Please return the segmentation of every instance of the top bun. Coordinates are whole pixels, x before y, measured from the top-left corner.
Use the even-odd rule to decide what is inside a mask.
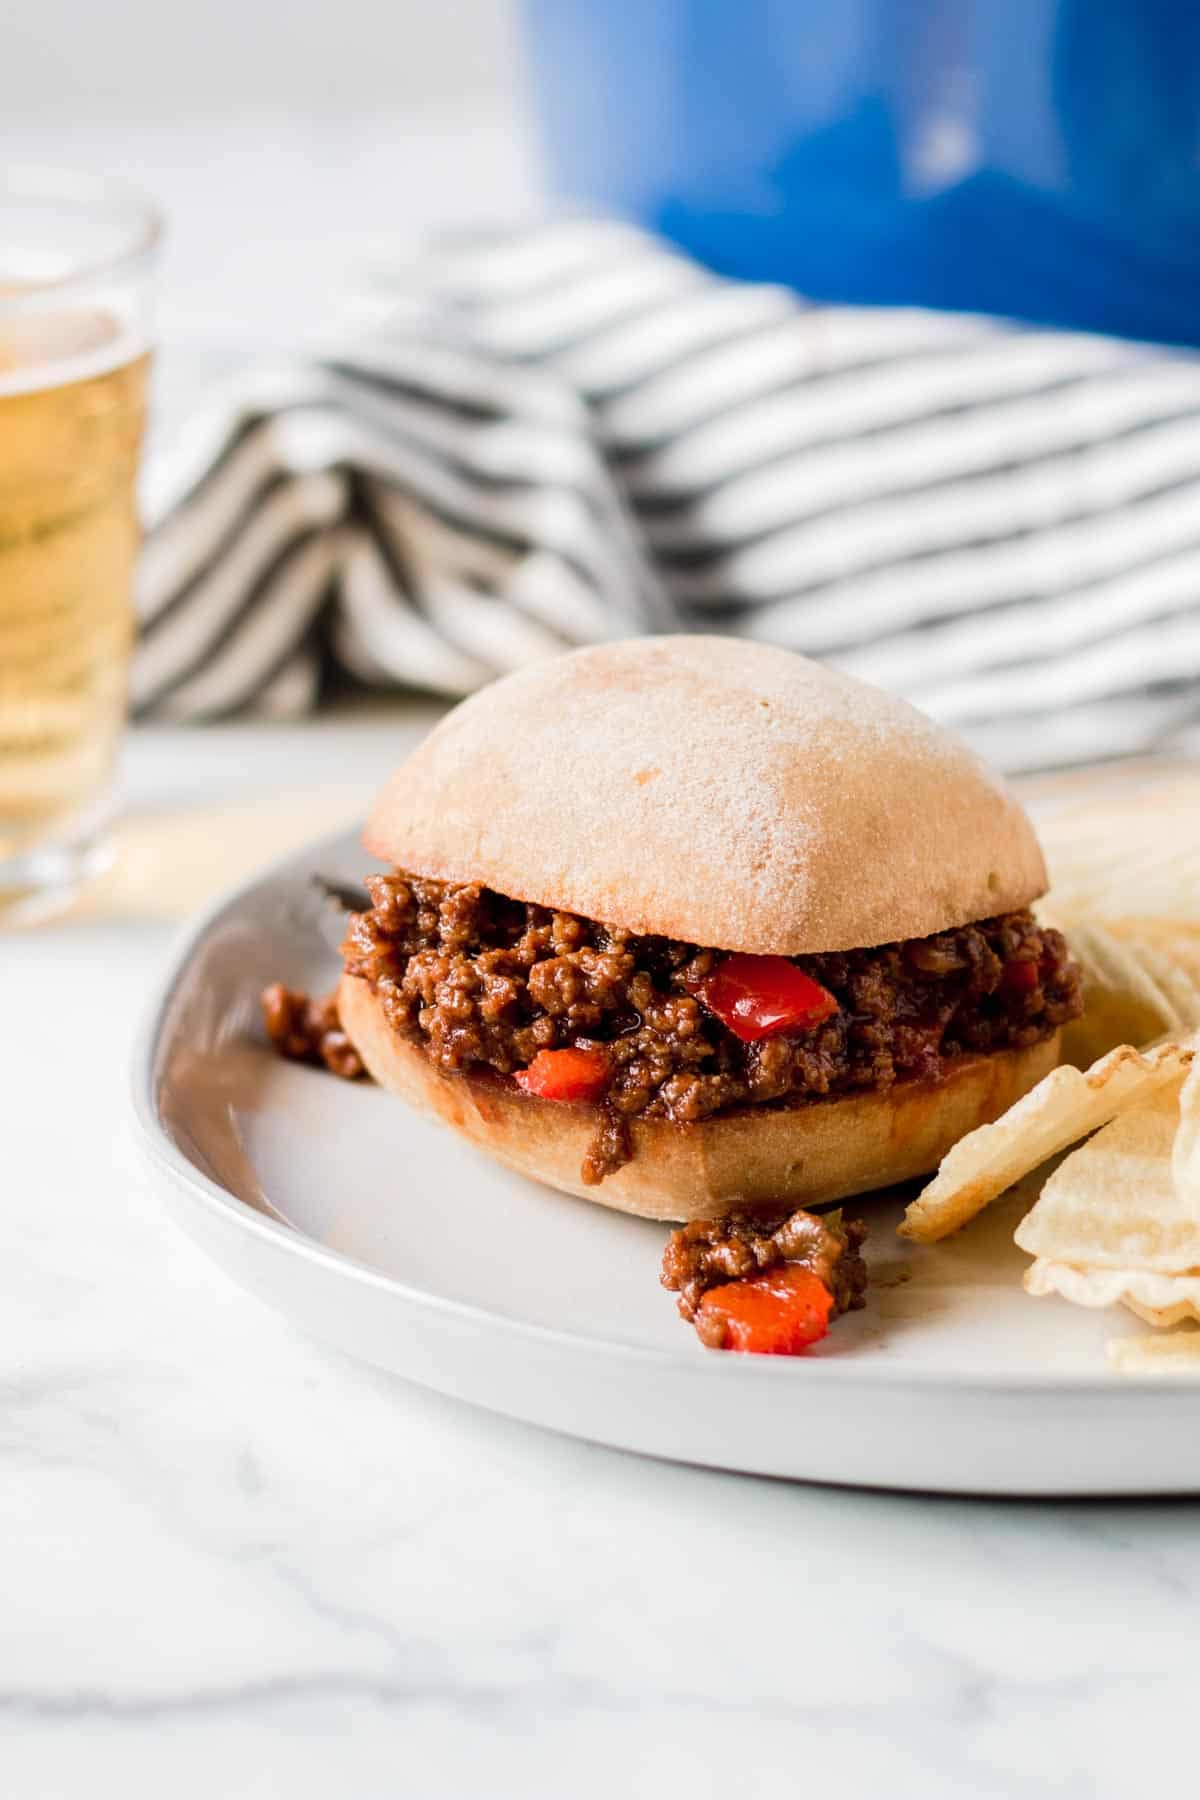
[[[627,929],[726,950],[793,955],[862,947],[929,934],[1025,906],[1046,890],[1046,867],[1030,822],[1003,783],[961,743],[903,701],[803,657],[760,645],[711,636],[672,636],[603,644],[524,669],[488,686],[450,712],[389,780],[371,816],[364,842],[373,854],[410,872],[457,883],[478,881],[510,897],[574,912]]]

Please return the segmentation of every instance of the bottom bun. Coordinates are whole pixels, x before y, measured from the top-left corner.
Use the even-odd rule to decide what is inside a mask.
[[[597,1185],[584,1185],[579,1170],[596,1128],[595,1106],[549,1101],[525,1093],[507,1079],[489,1073],[447,1074],[438,1069],[419,1043],[394,1034],[367,983],[347,975],[337,996],[342,1024],[376,1083],[438,1117],[501,1162],[548,1185],[628,1213],[665,1221],[688,1221],[736,1211],[777,1213],[781,1207],[825,1203],[897,1183],[934,1169],[948,1149],[971,1129],[995,1119],[1058,1063],[1058,1034],[1027,1048],[959,1058],[941,1082],[912,1081],[838,1098],[735,1109],[689,1125],[646,1116],[631,1120],[632,1159]]]

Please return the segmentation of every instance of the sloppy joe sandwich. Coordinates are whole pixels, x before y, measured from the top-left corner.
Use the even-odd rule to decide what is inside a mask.
[[[396,772],[372,811],[364,842],[389,870],[367,879],[371,908],[351,917],[337,1002],[341,1030],[373,1078],[529,1176],[630,1212],[668,1220],[772,1214],[876,1188],[931,1170],[956,1139],[1002,1113],[1057,1063],[1060,1027],[1081,1012],[1079,975],[1058,932],[1040,927],[1029,908],[1047,886],[1043,858],[1029,820],[1005,786],[962,744],[903,702],[799,656],[720,637],[656,638],[590,648],[505,677],[455,708]]]

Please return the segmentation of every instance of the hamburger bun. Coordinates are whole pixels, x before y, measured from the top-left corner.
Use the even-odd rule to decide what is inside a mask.
[[[1047,889],[1045,864],[1030,822],[1007,788],[965,745],[899,699],[790,652],[724,638],[694,635],[599,645],[519,671],[485,688],[450,712],[392,777],[371,814],[364,841],[374,856],[420,875],[457,883],[478,881],[517,900],[536,902],[629,929],[725,950],[794,956],[916,938],[1023,907]]]
[[[916,939],[1025,907],[1046,889],[1046,868],[1029,820],[1003,783],[964,745],[903,702],[811,661],[774,648],[697,635],[604,644],[528,668],[495,683],[452,710],[388,782],[370,818],[364,841],[374,855],[415,875],[451,883],[480,883],[505,895],[630,930],[720,950],[795,957]],[[503,1162],[554,1187],[642,1216],[676,1221],[834,1200],[927,1173],[965,1132],[997,1117],[1058,1062],[1058,1034],[1030,1048],[954,1058],[936,1083],[914,1080],[833,1098],[736,1107],[687,1124],[647,1114],[631,1120],[632,1159],[589,1186],[580,1169],[598,1125],[598,1105],[541,1099],[487,1069],[444,1074],[419,1042],[392,1032],[369,985],[346,975],[338,996],[342,1023],[368,1070],[381,1085],[434,1114]]]
[[[683,1126],[655,1116],[632,1120],[633,1158],[596,1185],[584,1185],[579,1171],[596,1126],[595,1107],[543,1100],[490,1073],[442,1074],[420,1045],[393,1033],[366,982],[344,975],[338,993],[339,1018],[377,1084],[436,1117],[498,1160],[537,1181],[621,1211],[652,1219],[684,1222],[732,1211],[775,1215],[782,1209],[834,1201],[897,1183],[935,1169],[945,1152],[969,1131],[998,1117],[1058,1063],[1058,1034],[1029,1048],[958,1058],[942,1083],[910,1082],[833,1099],[737,1109]]]

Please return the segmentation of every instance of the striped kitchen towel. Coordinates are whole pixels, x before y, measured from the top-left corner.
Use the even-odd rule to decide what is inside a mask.
[[[380,323],[321,354],[237,379],[149,462],[134,699],[139,715],[191,720],[245,713],[300,715],[341,679],[459,697],[504,670],[575,644],[643,631],[698,629],[743,635],[805,651],[906,695],[1011,770],[1141,751],[1200,747],[1200,360],[1161,348],[928,312],[808,305],[784,288],[727,282],[632,227],[596,221],[566,222],[445,245],[380,288]]]

